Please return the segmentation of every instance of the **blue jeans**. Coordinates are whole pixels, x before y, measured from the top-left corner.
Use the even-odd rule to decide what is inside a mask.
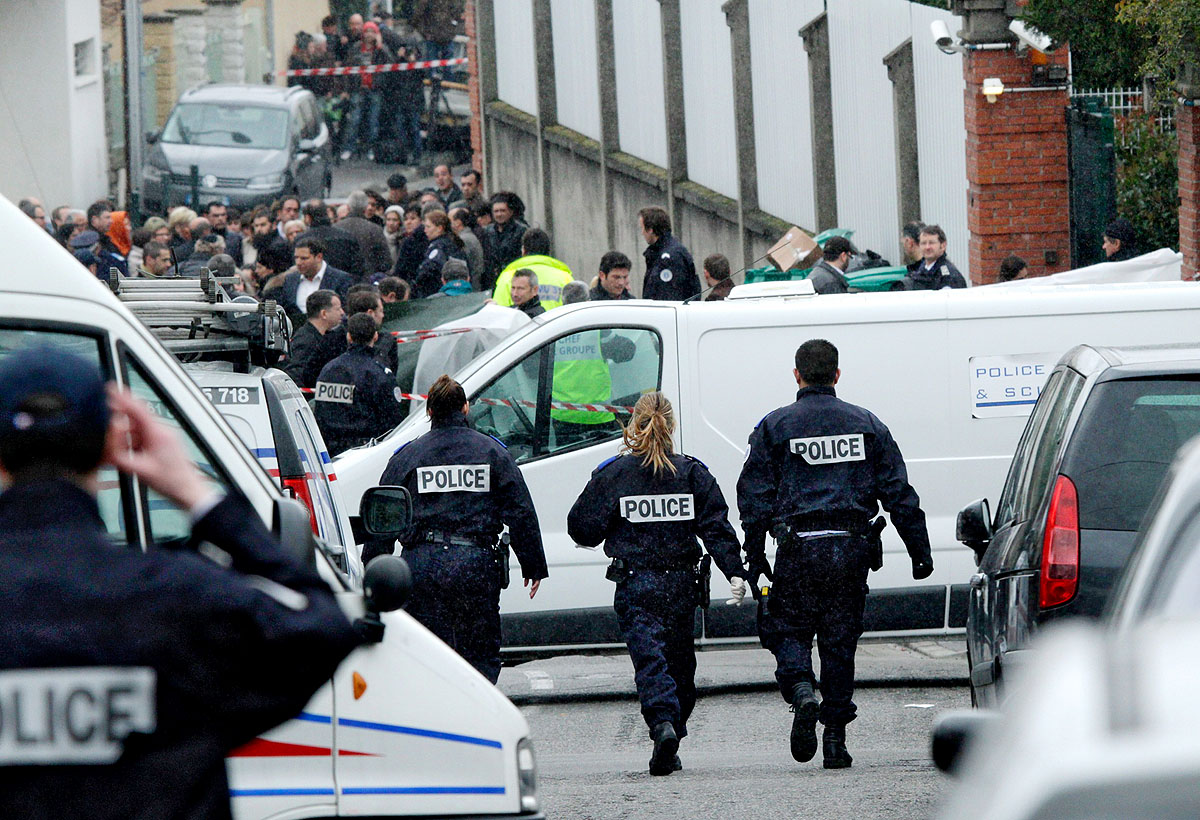
[[[438,44],[431,41],[424,41],[422,60],[431,60],[452,59],[454,56],[454,43]],[[446,67],[429,69],[431,79],[442,79],[446,71]]]
[[[357,150],[359,133],[362,121],[363,109],[366,108],[367,118],[366,124],[367,134],[365,142],[369,147],[373,147],[378,138],[381,95],[379,91],[363,89],[354,93],[351,99],[350,107],[342,140],[343,151],[355,152]]]

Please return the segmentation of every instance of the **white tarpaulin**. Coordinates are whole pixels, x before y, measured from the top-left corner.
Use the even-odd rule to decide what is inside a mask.
[[[1120,262],[1106,262],[1065,272],[1042,277],[1034,277],[1002,283],[994,283],[986,287],[1040,285],[1090,284],[1133,282],[1177,281],[1181,279],[1182,254],[1168,249],[1162,249]]]
[[[433,330],[471,328],[470,332],[459,333],[428,339],[422,342],[413,380],[413,393],[425,394],[436,379],[444,374],[454,374],[481,353],[493,347],[516,330],[532,321],[522,311],[487,303],[476,313],[438,325]],[[409,414],[426,412],[423,402],[413,402]]]

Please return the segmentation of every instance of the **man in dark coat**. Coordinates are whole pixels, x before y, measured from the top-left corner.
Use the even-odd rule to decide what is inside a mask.
[[[308,228],[298,239],[319,238],[325,246],[325,260],[334,268],[345,271],[357,280],[361,280],[367,273],[362,251],[356,238],[343,228],[333,225],[330,221],[326,204],[321,199],[311,199],[304,205],[302,213]]]
[[[345,351],[344,334],[337,332],[345,315],[339,296],[328,290],[319,290],[307,297],[307,321],[292,335],[288,356],[279,365],[300,388],[313,388],[321,371],[325,364]]]
[[[647,207],[639,211],[638,226],[647,244],[644,256],[647,266],[642,292],[642,298],[658,300],[684,300],[698,293],[701,289],[691,254],[683,244],[672,235],[670,218],[666,211],[657,207]]]

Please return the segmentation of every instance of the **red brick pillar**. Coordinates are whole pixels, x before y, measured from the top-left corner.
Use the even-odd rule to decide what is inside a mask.
[[[465,32],[468,39],[467,48],[469,82],[468,83],[469,102],[471,115],[470,130],[470,141],[472,152],[472,166],[477,170],[482,171],[483,152],[482,145],[481,95],[479,77],[479,64],[475,17],[475,1],[471,0],[466,4],[464,15]]]
[[[1178,139],[1178,191],[1180,200],[1179,215],[1179,250],[1183,254],[1182,278],[1191,280],[1200,268],[1200,107],[1193,105],[1180,105],[1176,113],[1176,127]]]
[[[966,165],[968,184],[968,227],[971,234],[969,256],[972,283],[983,284],[995,281],[1001,260],[1013,253],[1027,261],[1031,275],[1043,275],[1070,269],[1070,251],[1066,108],[1069,102],[1066,89],[1030,90],[1032,69],[1031,53],[1010,49],[968,51],[963,57],[965,81]],[[1006,90],[991,104],[980,90],[987,78],[1000,78]],[[1049,57],[1051,64],[1066,66],[1068,59],[1065,45]]]

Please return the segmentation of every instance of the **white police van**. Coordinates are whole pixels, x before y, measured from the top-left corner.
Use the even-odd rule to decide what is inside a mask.
[[[736,516],[735,490],[751,431],[765,414],[794,400],[793,353],[808,338],[826,338],[839,347],[842,372],[837,395],[874,412],[888,425],[903,454],[928,519],[935,562],[934,576],[914,584],[902,544],[892,527],[884,532],[886,564],[871,576],[864,626],[872,634],[940,634],[963,629],[973,561],[955,539],[956,513],[962,505],[1002,485],[1018,439],[1047,375],[1063,352],[1081,342],[1111,345],[1195,341],[1200,325],[1200,287],[1188,282],[1116,285],[1026,286],[923,292],[807,296],[793,283],[739,286],[727,301],[683,303],[631,301],[580,304],[553,309],[456,373],[467,393],[473,427],[503,440],[520,465],[540,516],[550,573],[534,601],[515,585],[502,596],[505,650],[513,654],[622,646],[601,552],[577,549],[565,531],[566,514],[595,467],[621,449],[620,421],[643,392],[660,389],[674,402],[678,425],[676,447],[709,465]],[[334,459],[342,490],[350,504],[378,480],[392,452],[430,427],[419,411],[377,444],[353,449]],[[607,359],[590,387],[559,361],[561,347],[584,332],[628,339],[633,355]],[[702,614],[701,644],[754,641],[753,607],[713,606]],[[581,409],[598,423],[560,435],[556,420]]]
[[[540,817],[528,723],[510,702],[454,652],[403,612],[382,613],[383,639],[353,652],[299,716],[233,753],[227,765],[237,818],[369,816]],[[6,244],[0,270],[0,355],[34,344],[62,347],[97,363],[107,376],[149,402],[158,416],[181,433],[195,461],[214,485],[239,489],[267,522],[289,510],[276,483],[178,363],[112,293],[6,199],[0,198],[0,232]],[[110,471],[102,475],[99,498],[102,516],[113,542],[150,550],[156,542],[185,536],[191,527],[187,516],[133,478]],[[364,615],[363,599],[320,552],[315,563],[352,617]],[[306,514],[296,530],[305,534],[311,525]]]

